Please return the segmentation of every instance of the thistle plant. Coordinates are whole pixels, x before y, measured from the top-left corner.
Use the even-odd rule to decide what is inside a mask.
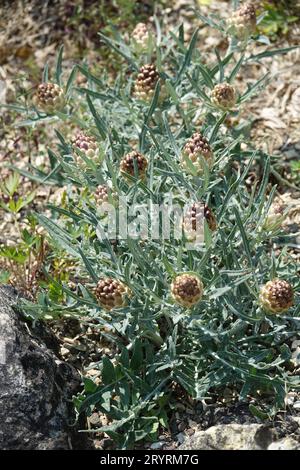
[[[280,203],[274,203],[270,208],[270,209],[267,214],[265,220],[263,224],[263,228],[264,230],[275,231],[281,228],[282,225],[286,217],[286,212],[284,206]]]
[[[123,283],[118,280],[115,280],[111,278],[107,278],[103,279],[100,279],[97,285],[95,292],[95,296],[98,300],[99,304],[104,308],[108,310],[111,310],[115,308],[124,307],[126,304],[126,295],[129,295],[130,291]]]
[[[34,98],[34,101],[37,108],[47,113],[47,114],[51,114],[55,112],[55,111],[59,111],[64,107],[65,101],[64,93],[62,88],[58,84],[54,83],[43,83],[38,86],[36,94]]]
[[[98,146],[95,138],[86,134],[82,132],[78,132],[74,138],[72,144],[73,144],[74,154],[78,164],[83,163],[82,160],[80,162],[80,153],[92,160],[96,160],[98,156]]]
[[[116,196],[116,194],[112,191],[110,187],[106,185],[100,185],[95,189],[94,193],[94,197],[96,201],[97,205],[101,205],[104,203],[113,202]]]
[[[172,295],[175,301],[180,305],[186,307],[193,307],[201,300],[203,293],[203,286],[202,282],[199,277],[194,274],[183,274],[176,276],[171,285],[171,289]]]
[[[221,83],[223,84],[217,84],[212,91],[211,97],[214,104],[224,110],[228,110],[232,109],[235,105],[236,101],[236,93],[234,88],[232,85],[225,83]]]
[[[195,203],[190,206],[188,206],[183,218],[183,230],[188,240],[195,240],[197,236],[197,230],[201,227],[205,220],[208,226],[211,231],[215,231],[217,228],[217,222],[215,217],[213,213],[209,207],[205,204],[201,203]]]
[[[252,34],[256,33],[256,10],[254,4],[250,3],[245,3],[238,9],[233,13],[228,22],[229,30],[231,33],[239,39],[246,39]]]
[[[260,295],[260,301],[261,305],[267,312],[274,313],[282,313],[288,310],[293,305],[294,301],[294,296],[292,287],[287,281],[278,279],[273,280],[268,282],[261,288]]]
[[[120,163],[120,170],[121,174],[125,175],[129,175],[133,177],[135,176],[142,179],[145,178],[147,168],[148,164],[146,157],[138,151],[133,151],[126,154]]]
[[[131,36],[133,45],[133,48],[137,55],[139,55],[144,52],[150,52],[153,47],[153,35],[150,27],[143,23],[138,23],[134,29]]]
[[[185,390],[193,400],[211,403],[226,385],[234,386],[242,401],[252,398],[251,411],[258,416],[271,417],[284,406],[285,393],[299,387],[299,378],[290,371],[291,342],[299,331],[299,305],[296,294],[299,284],[297,269],[289,253],[288,238],[279,238],[281,232],[262,229],[276,192],[276,186],[269,188],[273,160],[271,156],[254,148],[236,128],[233,133],[225,124],[227,117],[237,116],[240,108],[256,93],[262,93],[268,75],[250,86],[242,82],[243,93],[235,97],[234,111],[227,104],[228,95],[214,91],[235,88],[235,77],[246,65],[289,50],[274,50],[251,54],[233,38],[225,54],[206,61],[197,45],[197,29],[188,45],[184,40],[183,25],[171,34],[161,34],[158,23],[151,61],[146,53],[137,55],[133,47],[116,32],[112,40],[100,34],[101,39],[125,60],[124,68],[112,84],[102,73],[93,73],[84,65],[75,65],[65,85],[61,83],[61,53],[58,59],[55,75],[68,97],[68,103],[63,112],[56,113],[57,124],[62,120],[78,127],[78,131],[94,135],[102,160],[96,163],[86,152],[84,170],[73,155],[72,138],[57,131],[58,147],[49,149],[51,172],[35,171],[34,180],[57,182],[75,190],[71,192],[64,208],[51,206],[51,218],[39,213],[38,220],[67,259],[76,260],[77,285],[74,291],[67,283],[57,283],[57,288],[64,293],[63,302],[54,302],[44,290],[37,305],[25,301],[25,308],[30,316],[57,316],[65,312],[97,324],[100,332],[114,345],[113,352],[92,366],[101,370],[101,383],[97,385],[87,376],[83,377],[84,389],[75,401],[77,412],[92,413],[95,408],[108,415],[110,424],[99,429],[112,437],[119,448],[133,447],[138,440],[156,438],[160,425],[166,427],[175,384]],[[106,217],[99,217],[97,199],[105,201],[108,185],[118,201]],[[257,161],[263,162],[263,175],[260,183],[249,190],[244,182]],[[186,223],[194,230],[198,220],[202,221],[203,237],[199,244],[190,243],[184,229]],[[48,117],[26,108],[27,124],[41,122]],[[75,83],[77,71],[87,78],[87,85],[79,88]],[[275,288],[261,290],[261,286],[276,278],[280,279]],[[226,34],[225,25],[200,17]],[[285,281],[295,294],[292,304]],[[162,81],[166,91],[164,99],[160,100]],[[279,304],[284,314],[273,315]],[[268,323],[268,334],[262,333],[262,325]],[[164,220],[156,231],[154,220]],[[275,241],[280,247],[275,256],[273,248]],[[222,101],[222,106],[215,106],[214,100]],[[158,218],[152,215],[159,207]]]
[[[138,74],[136,79],[134,93],[137,98],[143,101],[150,102],[154,96],[156,85],[160,77],[155,65],[153,64],[146,64],[141,67]]]
[[[200,174],[204,172],[205,165],[207,165],[209,169],[213,166],[214,160],[214,156],[211,148],[208,141],[204,136],[197,132],[193,134],[191,138],[187,142],[184,147],[182,154],[182,164],[185,169],[193,173]]]

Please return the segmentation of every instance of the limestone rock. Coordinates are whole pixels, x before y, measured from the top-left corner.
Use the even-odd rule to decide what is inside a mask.
[[[228,425],[219,425],[213,426],[204,431],[196,432],[191,438],[186,440],[184,444],[179,447],[180,450],[237,450],[260,449],[255,440],[256,433],[261,426],[258,424],[243,425],[235,424]]]
[[[294,439],[289,437],[286,437],[278,441],[272,443],[268,446],[268,450],[300,450],[300,443],[298,442]]]
[[[179,450],[300,450],[300,443],[295,439],[288,437],[278,440],[275,429],[267,425],[255,424],[224,424],[211,427],[204,431],[197,431],[192,437],[186,438],[184,444],[179,447]]]

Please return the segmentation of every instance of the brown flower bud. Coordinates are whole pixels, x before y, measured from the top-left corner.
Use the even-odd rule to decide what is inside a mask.
[[[81,152],[88,158],[95,161],[99,155],[98,146],[97,142],[95,138],[84,133],[80,131],[79,131],[74,138],[72,142],[73,147],[75,151],[78,150]],[[81,158],[80,160],[80,156],[79,151],[77,156],[76,154],[76,160],[78,164],[83,165],[84,165],[84,162]]]
[[[36,94],[34,98],[34,103],[38,109],[40,109],[49,114],[54,113],[55,111],[59,111],[64,107],[65,103],[65,98],[63,89],[56,84],[50,83],[43,83],[38,86]]]
[[[171,293],[173,298],[176,302],[182,306],[191,308],[198,303],[201,299],[203,295],[203,284],[201,280],[197,275],[191,274],[183,274],[176,276],[171,285]]]
[[[121,173],[128,174],[134,177],[136,176],[141,179],[145,178],[148,162],[145,156],[139,152],[133,151],[124,156],[120,164],[120,169]]]
[[[215,231],[217,228],[217,224],[216,219],[213,213],[209,207],[205,204],[201,202],[196,202],[188,208],[183,218],[183,227],[186,237],[190,240],[195,240],[196,237],[200,230],[202,230],[204,226],[204,219],[205,219],[211,231]]]
[[[194,133],[185,145],[182,154],[182,164],[184,168],[188,171],[190,171],[188,161],[192,163],[197,173],[198,174],[202,174],[204,170],[201,158],[202,156],[210,169],[213,165],[214,161],[213,153],[209,144],[206,138],[199,133]]]
[[[94,197],[98,205],[100,205],[106,202],[110,202],[110,198],[113,200],[116,196],[115,192],[110,189],[107,185],[99,185],[96,189],[94,193]]]
[[[243,40],[255,33],[256,29],[256,10],[254,5],[250,3],[242,5],[238,10],[236,10],[228,21],[228,29],[230,33],[239,39]]]
[[[160,77],[154,64],[148,64],[141,67],[139,71],[136,81],[134,91],[135,96],[139,99],[146,102],[150,102],[154,95],[156,85]]]
[[[267,282],[261,289],[259,297],[259,302],[262,308],[269,313],[280,313],[284,312],[289,309],[293,305],[294,301],[294,295],[292,287],[287,281],[278,279],[274,279]]]
[[[138,23],[134,29],[131,36],[133,41],[134,47],[137,53],[147,50],[150,46],[152,39],[152,34],[151,32],[148,28],[146,24],[142,23]]]
[[[107,310],[111,310],[115,308],[118,308],[126,306],[126,297],[130,295],[131,293],[130,289],[126,285],[120,281],[112,278],[104,278],[100,279],[95,290],[95,295],[100,305]]]
[[[213,103],[218,107],[224,110],[226,110],[230,109],[234,107],[236,103],[236,95],[234,87],[227,83],[220,83],[222,84],[217,84],[214,88],[211,94],[211,98]]]
[[[274,203],[271,207],[263,224],[263,229],[267,231],[273,231],[277,230],[281,227],[283,222],[285,218],[284,207],[282,204],[278,203]]]

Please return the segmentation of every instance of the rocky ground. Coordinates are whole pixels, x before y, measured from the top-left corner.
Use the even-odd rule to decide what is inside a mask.
[[[84,54],[87,62],[104,61],[96,34],[100,25],[91,26],[90,19],[77,30],[70,18],[75,2],[59,0],[43,2],[42,9],[36,7],[39,2],[33,0],[25,2],[17,1],[2,2],[0,8],[0,104],[11,104],[21,92],[25,97],[40,80],[42,70],[46,61],[53,63],[59,44],[64,40],[67,65]],[[291,178],[290,162],[299,159],[300,149],[300,49],[268,60],[264,66],[251,65],[240,72],[247,75],[247,81],[251,83],[268,68],[271,72],[271,79],[264,93],[253,99],[243,110],[239,119],[241,123],[250,116],[251,124],[250,134],[253,144],[278,158],[278,172],[274,175],[274,182],[279,184],[277,199],[281,200],[290,211],[285,223],[286,231],[295,234],[290,253],[298,263],[300,258],[300,216],[299,191],[296,180]],[[186,397],[179,394],[169,432],[161,435],[157,443],[148,445],[152,448],[176,448],[180,445],[189,445],[191,436],[196,435],[209,447],[215,447],[215,429],[209,438],[200,432],[215,425],[233,423],[252,425],[252,432],[248,442],[258,442],[254,436],[259,432],[257,421],[244,404],[238,404],[232,390],[228,389],[221,397],[216,394],[215,403],[206,408],[203,404],[195,404]],[[81,372],[87,368],[86,374],[97,380],[98,371],[93,365],[112,347],[100,334],[89,319],[65,319],[51,323],[59,344],[59,356]],[[36,166],[44,164],[47,144],[54,137],[46,127],[31,130],[14,126],[15,114],[3,109],[0,118],[0,176],[2,181],[10,174],[9,165],[24,166],[31,162]],[[49,199],[57,196],[62,189],[51,187],[39,187],[22,177],[18,192],[26,195],[34,189],[37,195],[33,202],[18,215],[17,220],[0,208],[0,243],[14,244],[18,239],[17,223],[30,211],[43,208]],[[286,423],[283,414],[274,421],[272,435],[261,447],[266,449],[275,440],[280,440],[291,434],[294,441],[300,441],[299,420],[299,396],[290,397],[289,418]],[[196,2],[192,0],[177,0],[158,13],[166,28],[172,26],[180,20],[185,24],[187,38],[198,23],[192,10]],[[221,36],[212,33],[209,27],[201,25],[199,46],[208,60],[212,49],[226,47]],[[299,21],[290,28],[288,36],[279,36],[271,47],[286,47],[299,44]],[[213,1],[209,7],[201,6],[202,14],[213,13],[226,17],[229,2]],[[111,448],[112,442],[105,435],[96,435],[92,444],[97,448]],[[94,429],[105,423],[105,417],[95,412],[88,420],[87,426]],[[144,15],[152,15],[151,2],[139,2]],[[0,258],[0,267],[6,268],[6,261]],[[126,31],[126,18],[122,26]],[[261,48],[256,46],[255,52],[259,52]]]

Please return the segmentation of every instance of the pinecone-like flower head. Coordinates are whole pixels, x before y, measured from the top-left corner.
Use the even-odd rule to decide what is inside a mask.
[[[227,83],[220,83],[222,84],[217,84],[214,88],[211,94],[211,98],[213,103],[218,107],[224,110],[230,109],[234,107],[236,103],[236,95],[235,90],[233,86]]]
[[[282,204],[278,203],[274,203],[271,207],[263,224],[263,229],[267,231],[273,231],[278,230],[281,226],[285,218],[284,207]]]
[[[210,169],[213,165],[214,161],[213,153],[209,144],[206,138],[199,133],[194,133],[190,139],[189,139],[184,147],[182,154],[182,164],[186,170],[190,171],[188,161],[192,163],[195,169],[198,174],[203,174],[203,167],[201,157],[203,157],[207,164]]]
[[[141,52],[147,50],[150,44],[152,39],[152,35],[148,28],[146,24],[142,23],[138,23],[134,29],[131,36],[133,41],[136,52]]]
[[[211,231],[215,231],[217,228],[217,224],[216,219],[213,213],[209,207],[205,204],[201,202],[196,202],[189,207],[186,212],[183,219],[183,228],[187,238],[190,240],[194,240],[199,232],[203,227],[204,219],[206,220],[209,227]]]
[[[121,173],[126,173],[132,176],[136,176],[141,179],[145,177],[148,164],[146,157],[138,151],[132,151],[124,156],[120,164],[120,169]],[[137,175],[136,173],[137,170]]]
[[[49,114],[53,113],[60,110],[64,107],[65,103],[65,98],[63,89],[59,85],[52,83],[43,83],[38,86],[36,94],[34,98],[34,102],[37,108],[40,109]]]
[[[94,160],[97,158],[98,154],[98,146],[96,141],[94,137],[88,135],[80,131],[80,132],[77,133],[72,142],[74,150],[78,150],[84,154],[87,158]],[[77,163],[83,163],[79,159],[75,159],[79,162]]]
[[[136,80],[134,92],[136,97],[141,100],[147,102],[151,101],[153,97],[155,90],[156,85],[160,77],[156,68],[154,64],[148,64],[141,67],[138,75]]]
[[[274,279],[267,282],[261,289],[259,299],[260,304],[262,308],[266,311],[270,313],[281,313],[286,311],[293,305],[294,301],[294,295],[292,287],[287,281],[278,279]]]
[[[203,295],[203,284],[201,280],[197,275],[191,274],[183,274],[176,276],[171,285],[171,292],[172,296],[177,303],[185,307],[192,307],[198,303],[201,299]]]
[[[111,199],[115,199],[116,195],[114,191],[106,185],[99,185],[96,189],[94,193],[94,197],[98,205],[109,202],[111,196]]]
[[[256,10],[254,5],[250,3],[246,3],[237,10],[232,15],[228,22],[229,32],[233,34],[236,37],[241,40],[245,39],[256,32]]]
[[[95,290],[95,295],[100,305],[107,310],[109,310],[126,306],[126,296],[129,296],[131,293],[130,289],[123,283],[121,281],[111,278],[104,278],[100,279]]]

